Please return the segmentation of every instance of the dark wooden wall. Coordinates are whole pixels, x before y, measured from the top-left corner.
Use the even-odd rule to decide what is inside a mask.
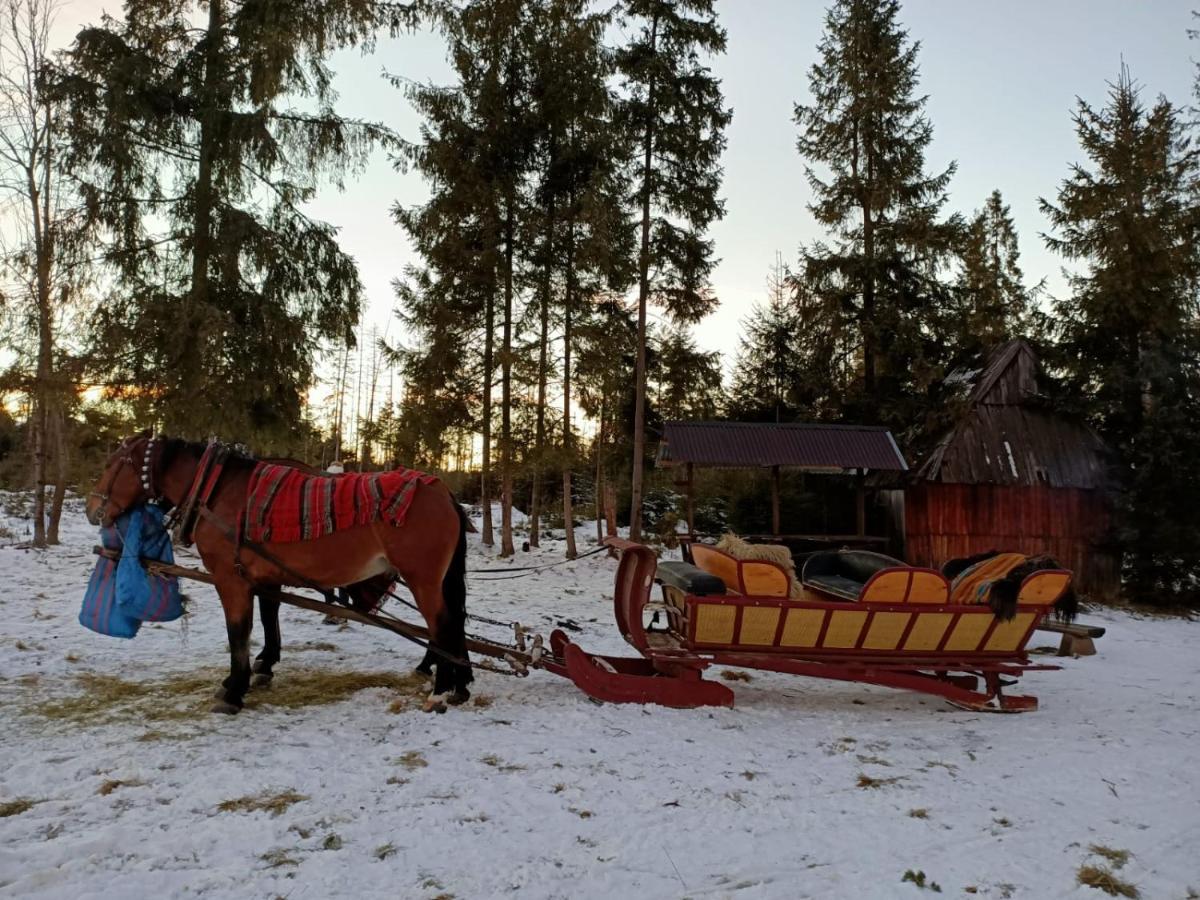
[[[1107,536],[1111,520],[1108,504],[1100,491],[1074,488],[1053,488],[1043,485],[1030,486],[925,482],[907,487],[904,494],[905,556],[910,564],[939,568],[945,561],[994,549],[1032,554],[1047,553],[1075,573],[1075,585],[1078,592],[1098,600],[1115,600],[1119,592],[1119,568],[1116,559],[1095,546]]]

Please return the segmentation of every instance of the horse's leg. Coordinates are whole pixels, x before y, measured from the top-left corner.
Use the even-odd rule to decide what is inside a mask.
[[[433,690],[426,704],[426,711],[444,711],[447,703],[456,705],[466,701],[471,696],[467,686],[472,679],[469,663],[465,665],[446,659],[442,653],[466,661],[467,657],[465,638],[465,621],[445,605],[440,584],[410,583],[410,588],[430,631],[430,645],[440,653],[428,650],[421,666],[433,660],[436,666]]]
[[[249,648],[251,631],[253,623],[253,592],[250,584],[236,577],[217,582],[217,589],[224,609],[230,650],[231,667],[230,674],[222,683],[222,687],[217,693],[217,702],[211,707],[211,711],[229,714],[237,713],[242,708],[245,694],[249,686],[251,674]]]
[[[434,667],[439,657],[431,650],[427,649],[421,662],[416,666],[414,671],[419,674],[426,676],[432,676],[434,673]]]
[[[251,686],[261,686],[269,684],[273,678],[273,666],[281,660],[281,636],[279,624],[280,592],[279,588],[267,588],[259,590],[259,608],[264,634],[264,646],[252,665],[253,676]]]

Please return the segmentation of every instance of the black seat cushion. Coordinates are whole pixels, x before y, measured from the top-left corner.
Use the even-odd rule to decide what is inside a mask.
[[[885,555],[869,551],[855,550],[815,552],[808,559],[803,567],[802,583],[846,599],[856,599],[867,581],[876,573],[888,568],[906,566],[904,562]]]
[[[705,571],[690,563],[681,561],[661,561],[658,566],[657,577],[660,583],[678,588],[686,593],[696,595],[716,595],[725,594],[727,587],[722,579]]]

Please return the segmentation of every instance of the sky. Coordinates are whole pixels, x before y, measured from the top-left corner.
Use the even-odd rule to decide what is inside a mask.
[[[1100,106],[1124,59],[1149,102],[1162,93],[1178,106],[1188,106],[1200,43],[1188,40],[1193,0],[992,0],[911,0],[903,5],[901,21],[920,45],[921,91],[928,95],[927,113],[935,129],[926,164],[931,172],[957,161],[946,211],[970,214],[996,188],[1010,205],[1019,234],[1023,268],[1030,285],[1045,277],[1052,295],[1063,290],[1060,261],[1046,250],[1040,235],[1048,226],[1038,207],[1038,197],[1052,198],[1072,163],[1083,161],[1070,119],[1078,97]],[[733,114],[724,161],[725,218],[711,229],[719,259],[712,283],[721,308],[695,328],[701,346],[722,352],[727,370],[737,349],[739,322],[765,294],[766,276],[779,251],[785,263],[797,261],[800,245],[822,236],[806,207],[812,199],[796,143],[793,104],[808,100],[808,71],[816,58],[826,3],[797,0],[717,0],[717,10],[728,35],[727,53],[711,61]],[[367,321],[396,339],[391,281],[418,258],[389,213],[392,203],[417,204],[428,192],[418,173],[398,173],[381,154],[344,192],[325,190],[310,207],[315,215],[339,227],[342,245],[358,262],[368,295]],[[441,39],[427,32],[380,41],[372,54],[343,50],[332,59],[342,114],[383,122],[407,138],[417,138],[419,121],[400,92],[381,77],[384,70],[419,81],[449,83],[451,76]],[[72,0],[63,4],[58,31],[64,43],[103,9],[118,15],[120,3]]]

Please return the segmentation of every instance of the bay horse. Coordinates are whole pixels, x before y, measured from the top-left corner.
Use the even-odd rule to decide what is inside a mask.
[[[468,699],[472,673],[466,649],[465,568],[467,519],[465,512],[442,482],[416,483],[410,507],[401,526],[382,521],[337,530],[313,540],[263,543],[261,554],[239,543],[230,530],[236,531],[247,507],[249,480],[258,460],[233,453],[227,458],[207,502],[208,514],[198,517],[193,537],[205,568],[212,575],[224,612],[230,649],[230,673],[218,690],[212,712],[234,714],[241,710],[252,676],[249,649],[255,593],[259,595],[267,641],[256,665],[266,681],[279,657],[278,605],[282,586],[335,588],[389,583],[399,575],[409,588],[430,632],[430,651],[420,666],[424,671],[436,659],[434,686],[424,708],[439,711]],[[93,524],[109,524],[132,507],[153,501],[176,507],[188,498],[207,445],[171,438],[153,438],[148,431],[126,438],[110,458],[87,500],[87,519]],[[361,602],[380,594],[368,588]]]

